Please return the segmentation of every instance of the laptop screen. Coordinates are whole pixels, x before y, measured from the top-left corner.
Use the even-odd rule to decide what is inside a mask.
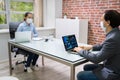
[[[78,47],[78,46],[75,35],[66,35],[68,36],[64,36],[62,37],[63,41],[66,51],[70,50],[76,47]]]

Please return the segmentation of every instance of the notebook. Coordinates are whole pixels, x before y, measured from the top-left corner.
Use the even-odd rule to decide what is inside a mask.
[[[23,32],[15,32],[15,42],[30,42],[32,37],[31,35],[31,31],[25,31]]]
[[[65,35],[67,36],[62,36],[62,38],[64,45],[66,51],[71,52],[75,52],[72,50],[76,47],[78,47],[77,41],[75,35]],[[76,51],[76,53],[77,53],[77,52]]]

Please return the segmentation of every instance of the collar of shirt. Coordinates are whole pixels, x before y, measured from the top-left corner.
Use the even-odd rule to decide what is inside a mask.
[[[119,30],[118,26],[117,28],[113,28],[108,34],[105,35],[107,36],[112,33],[116,31],[120,31]]]
[[[25,20],[24,22],[23,22],[26,27],[29,26],[31,26],[31,24],[27,24]]]

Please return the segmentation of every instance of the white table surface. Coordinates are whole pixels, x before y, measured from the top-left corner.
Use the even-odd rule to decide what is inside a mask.
[[[4,77],[0,77],[0,80],[20,80],[18,78],[11,76],[2,76]]]
[[[34,49],[45,53],[46,54],[47,54],[58,57],[59,58],[72,62],[78,61],[79,60],[84,58],[78,55],[69,53],[70,52],[65,51],[64,45],[62,40],[53,38],[51,39],[46,42],[45,41],[44,39],[38,40],[39,41],[34,40],[36,41],[32,40],[31,42],[21,43],[19,43],[20,45],[31,48],[32,49]],[[79,45],[86,45],[81,43],[80,43]]]

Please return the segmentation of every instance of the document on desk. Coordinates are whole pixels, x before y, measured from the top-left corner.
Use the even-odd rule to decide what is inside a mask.
[[[39,41],[44,39],[40,37],[39,37],[35,37],[31,39],[34,41]]]

